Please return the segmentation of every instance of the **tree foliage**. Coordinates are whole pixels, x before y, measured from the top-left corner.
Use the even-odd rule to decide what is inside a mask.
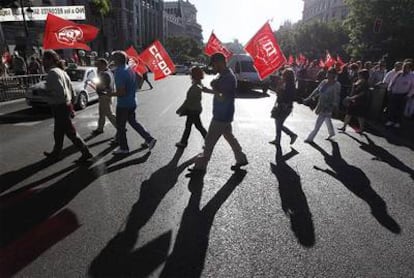
[[[334,55],[338,54],[344,56],[345,52],[344,45],[348,42],[349,38],[345,31],[344,27],[338,22],[323,23],[317,21],[313,22],[307,23],[300,22],[293,25],[288,23],[283,26],[277,31],[275,33],[277,39],[285,55],[298,55],[301,53],[310,58],[316,58],[325,57],[325,51],[328,50]]]
[[[183,63],[185,62],[198,60],[200,55],[202,54],[202,47],[200,43],[191,38],[187,37],[171,37],[166,39],[165,47],[168,52],[174,61],[178,63]]]
[[[377,59],[384,55],[392,59],[399,58],[409,57],[413,55],[414,35],[414,0],[345,0],[350,10],[349,15],[345,23],[346,28],[349,33],[350,39],[348,50],[352,55],[370,59]],[[374,29],[375,23],[380,28]]]
[[[95,13],[101,16],[105,16],[109,14],[111,10],[111,4],[110,0],[93,0],[89,3],[91,3],[91,7],[94,13]]]

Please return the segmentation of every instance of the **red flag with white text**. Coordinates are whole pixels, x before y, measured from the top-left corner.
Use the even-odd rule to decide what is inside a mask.
[[[141,76],[146,72],[147,72],[147,68],[146,68],[145,64],[139,56],[138,52],[137,52],[133,46],[131,46],[126,50],[125,51],[128,56],[128,64],[135,72]]]
[[[250,54],[253,59],[255,67],[259,74],[260,79],[264,79],[278,69],[283,66],[286,62],[286,58],[280,48],[269,24],[270,23],[266,23],[245,46],[245,50]]]
[[[175,72],[175,66],[173,62],[165,49],[160,42],[156,40],[146,49],[142,52],[139,56],[144,63],[149,67],[154,74],[154,80],[162,79]]]
[[[210,56],[216,53],[221,53],[225,56],[226,60],[227,60],[234,54],[221,44],[221,42],[216,36],[213,32],[212,33],[205,47],[204,51],[206,55]]]
[[[83,49],[89,51],[91,50],[89,46],[86,43],[91,41],[95,39],[99,31],[99,29],[91,25],[82,24],[78,24],[74,22],[61,18],[50,13],[48,13],[45,28],[43,43],[43,49],[64,49],[68,48],[73,49]]]

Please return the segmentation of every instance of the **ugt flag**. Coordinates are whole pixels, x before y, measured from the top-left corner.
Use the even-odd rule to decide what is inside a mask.
[[[146,72],[147,72],[147,69],[144,63],[139,56],[138,53],[133,46],[131,46],[126,50],[125,51],[128,56],[128,64],[135,72],[141,76]]]
[[[225,56],[226,60],[227,60],[234,54],[221,44],[221,42],[216,36],[213,32],[212,33],[205,47],[204,51],[206,55],[210,56],[216,53],[221,53]]]
[[[140,54],[140,57],[144,62],[151,70],[154,74],[154,80],[158,80],[164,78],[169,75],[175,72],[175,66],[167,52],[162,45],[157,39],[153,44],[152,44]]]
[[[327,50],[326,54],[326,58],[324,63],[326,67],[330,68],[330,67],[334,66],[335,62],[336,63],[335,59],[331,56],[329,52]]]
[[[271,74],[276,70],[283,66],[286,62],[286,58],[282,52],[278,44],[270,26],[267,22],[255,35],[248,43],[245,47],[246,52],[248,52],[253,59],[255,68],[258,72],[260,79],[264,79]]]
[[[66,49],[64,48],[82,49],[89,51],[91,50],[89,46],[86,43],[91,41],[95,39],[99,31],[99,29],[91,25],[77,24],[71,21],[63,19],[48,12],[46,23],[43,42],[43,48],[46,49]]]

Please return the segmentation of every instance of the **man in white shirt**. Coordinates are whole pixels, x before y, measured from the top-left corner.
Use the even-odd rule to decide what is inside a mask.
[[[388,87],[389,94],[388,111],[388,120],[386,124],[387,127],[393,126],[398,129],[400,126],[406,102],[408,96],[414,95],[414,76],[412,72],[412,63],[407,61],[408,62],[404,62],[402,71],[399,71],[395,76],[390,83]]]
[[[394,68],[391,71],[387,72],[383,80],[383,83],[385,83],[387,87],[388,87],[395,76],[399,71],[401,71],[403,64],[402,62],[397,62],[394,64]]]

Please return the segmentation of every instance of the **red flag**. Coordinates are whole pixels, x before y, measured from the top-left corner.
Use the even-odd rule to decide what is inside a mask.
[[[255,35],[248,43],[245,47],[246,52],[247,52],[253,57],[254,65],[259,74],[260,80],[265,78],[281,67],[286,63],[286,59],[280,48],[269,24],[270,23],[266,23]]]
[[[326,66],[323,60],[321,58],[319,62],[319,67],[323,68],[324,67]]]
[[[306,64],[307,64],[307,58],[301,53],[300,52],[299,59],[300,64],[303,64],[301,65]]]
[[[210,56],[216,53],[221,53],[225,56],[226,60],[227,60],[234,54],[221,44],[221,42],[216,36],[214,33],[212,33],[205,47],[204,51],[206,55]]]
[[[154,74],[154,80],[158,80],[164,78],[169,75],[175,72],[175,66],[167,52],[162,45],[157,39],[153,44],[152,44],[140,54],[140,57],[144,62],[151,70]]]
[[[325,61],[324,65],[325,63],[325,66],[329,68],[333,66],[335,63],[336,62],[334,58],[332,58],[332,57],[328,51],[327,52]]]
[[[288,65],[292,65],[294,63],[294,59],[292,55],[289,55],[288,62],[287,63]]]
[[[135,72],[141,76],[146,72],[147,72],[147,68],[146,68],[145,64],[139,56],[138,53],[133,46],[131,46],[126,50],[125,51],[128,56],[128,60],[129,58],[128,64]]]
[[[48,12],[46,23],[43,42],[43,49],[63,49],[67,48],[78,49],[91,50],[89,46],[85,44],[95,39],[99,31],[99,29],[91,25],[77,24],[71,21],[63,19],[52,14]]]

